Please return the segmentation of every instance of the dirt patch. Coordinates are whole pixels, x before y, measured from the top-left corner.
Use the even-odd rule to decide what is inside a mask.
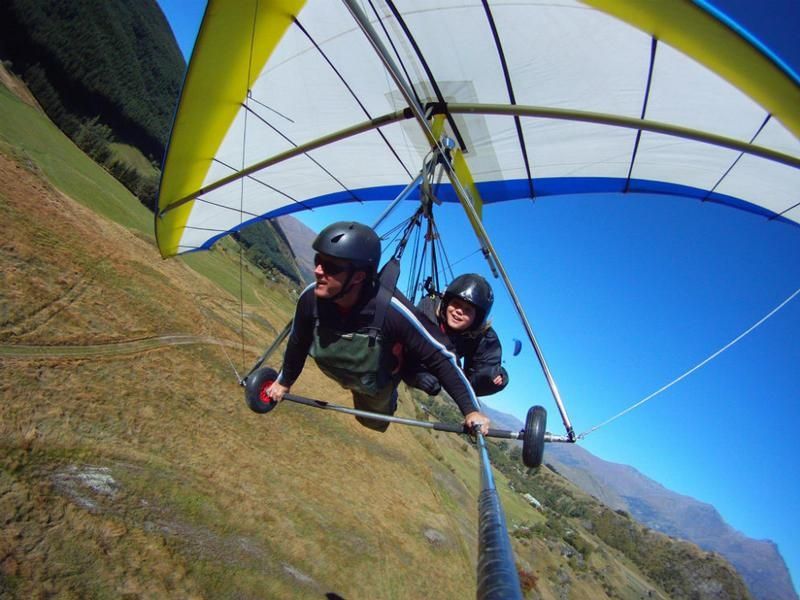
[[[119,486],[112,476],[109,467],[99,467],[88,465],[82,467],[71,465],[66,468],[53,474],[51,478],[57,490],[66,496],[77,505],[92,512],[101,512],[96,498],[100,497],[113,501],[117,493]]]

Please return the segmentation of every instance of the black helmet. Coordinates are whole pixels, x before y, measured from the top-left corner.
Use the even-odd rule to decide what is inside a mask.
[[[381,254],[381,245],[380,240],[374,231],[369,227],[361,223],[341,221],[331,224],[322,230],[313,242],[312,247],[316,252],[351,262],[357,268],[364,268],[372,273],[376,273]]]
[[[470,328],[472,330],[478,329],[483,326],[493,305],[494,297],[490,284],[481,275],[471,273],[458,276],[449,284],[443,296],[442,307],[442,313],[453,298],[457,297],[475,306],[476,310],[475,320]]]

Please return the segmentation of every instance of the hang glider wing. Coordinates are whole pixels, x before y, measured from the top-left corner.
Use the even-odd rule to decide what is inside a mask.
[[[444,134],[453,139],[483,204],[593,192],[656,193],[723,203],[783,221],[800,223],[800,78],[784,61],[725,15],[700,1],[590,0],[586,1],[371,0],[367,15],[427,116],[443,115]],[[173,126],[160,191],[155,233],[163,257],[210,247],[217,239],[258,219],[335,203],[393,199],[417,175],[431,145],[402,94],[345,5],[330,0],[210,0],[192,57]],[[453,191],[444,185],[439,198],[456,201]]]

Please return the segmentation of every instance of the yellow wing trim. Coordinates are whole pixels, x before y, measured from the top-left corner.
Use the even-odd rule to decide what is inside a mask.
[[[800,139],[800,85],[768,56],[726,24],[690,0],[583,0],[588,4],[656,37],[693,58],[737,87],[778,119],[796,136]]]
[[[209,0],[188,69],[172,130],[159,195],[159,211],[175,200],[186,197],[201,188],[212,162],[225,136],[247,97],[248,92],[282,37],[304,5],[306,0]],[[191,201],[156,219],[156,233],[159,249],[163,257],[174,256],[182,251],[179,247],[181,237],[195,201]]]
[[[479,218],[482,218],[482,210],[483,202],[472,175],[463,154],[460,149],[456,148],[451,153],[453,169],[457,177],[464,189],[470,197],[465,199],[461,198],[460,194],[457,194],[461,202],[471,201]],[[446,122],[444,114],[438,114],[433,117],[431,121],[431,130],[435,139],[440,139],[445,130]],[[476,225],[473,220],[471,213],[465,207],[465,212],[473,227],[477,230]]]

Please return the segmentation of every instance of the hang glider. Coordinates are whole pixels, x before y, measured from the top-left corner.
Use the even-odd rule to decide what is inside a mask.
[[[437,200],[461,202],[488,258],[503,278],[559,408],[567,436],[553,436],[540,429],[538,439],[572,442],[577,440],[552,377],[508,277],[480,220],[483,206],[506,201],[551,199],[585,193],[656,194],[728,205],[774,221],[800,225],[800,77],[785,60],[707,0],[526,0],[210,0],[187,72],[165,160],[155,221],[158,246],[163,257],[210,248],[216,240],[257,220],[331,204],[424,199],[427,166],[435,159],[447,175],[436,191]],[[482,541],[477,588],[508,584],[501,597],[517,597],[516,571],[498,500],[496,510],[481,510],[481,532],[494,536]],[[288,326],[256,363],[256,370],[288,333]],[[482,472],[492,486],[488,457],[482,448]],[[502,573],[483,572],[486,566],[500,566]]]
[[[595,192],[658,193],[726,204],[774,219],[800,223],[800,78],[785,62],[706,2],[614,0],[528,2],[522,1],[371,0],[363,3],[322,0],[210,0],[181,94],[164,166],[156,222],[159,249],[164,257],[209,248],[217,239],[256,220],[335,203],[393,199],[417,176],[422,162],[435,143],[415,112],[431,122],[440,119],[442,134],[454,140],[461,180],[469,187],[478,215],[482,204]],[[359,4],[376,40],[371,40],[350,9]],[[457,201],[457,191],[446,185],[439,195],[444,201]],[[387,64],[393,65],[401,80],[393,77]]]

